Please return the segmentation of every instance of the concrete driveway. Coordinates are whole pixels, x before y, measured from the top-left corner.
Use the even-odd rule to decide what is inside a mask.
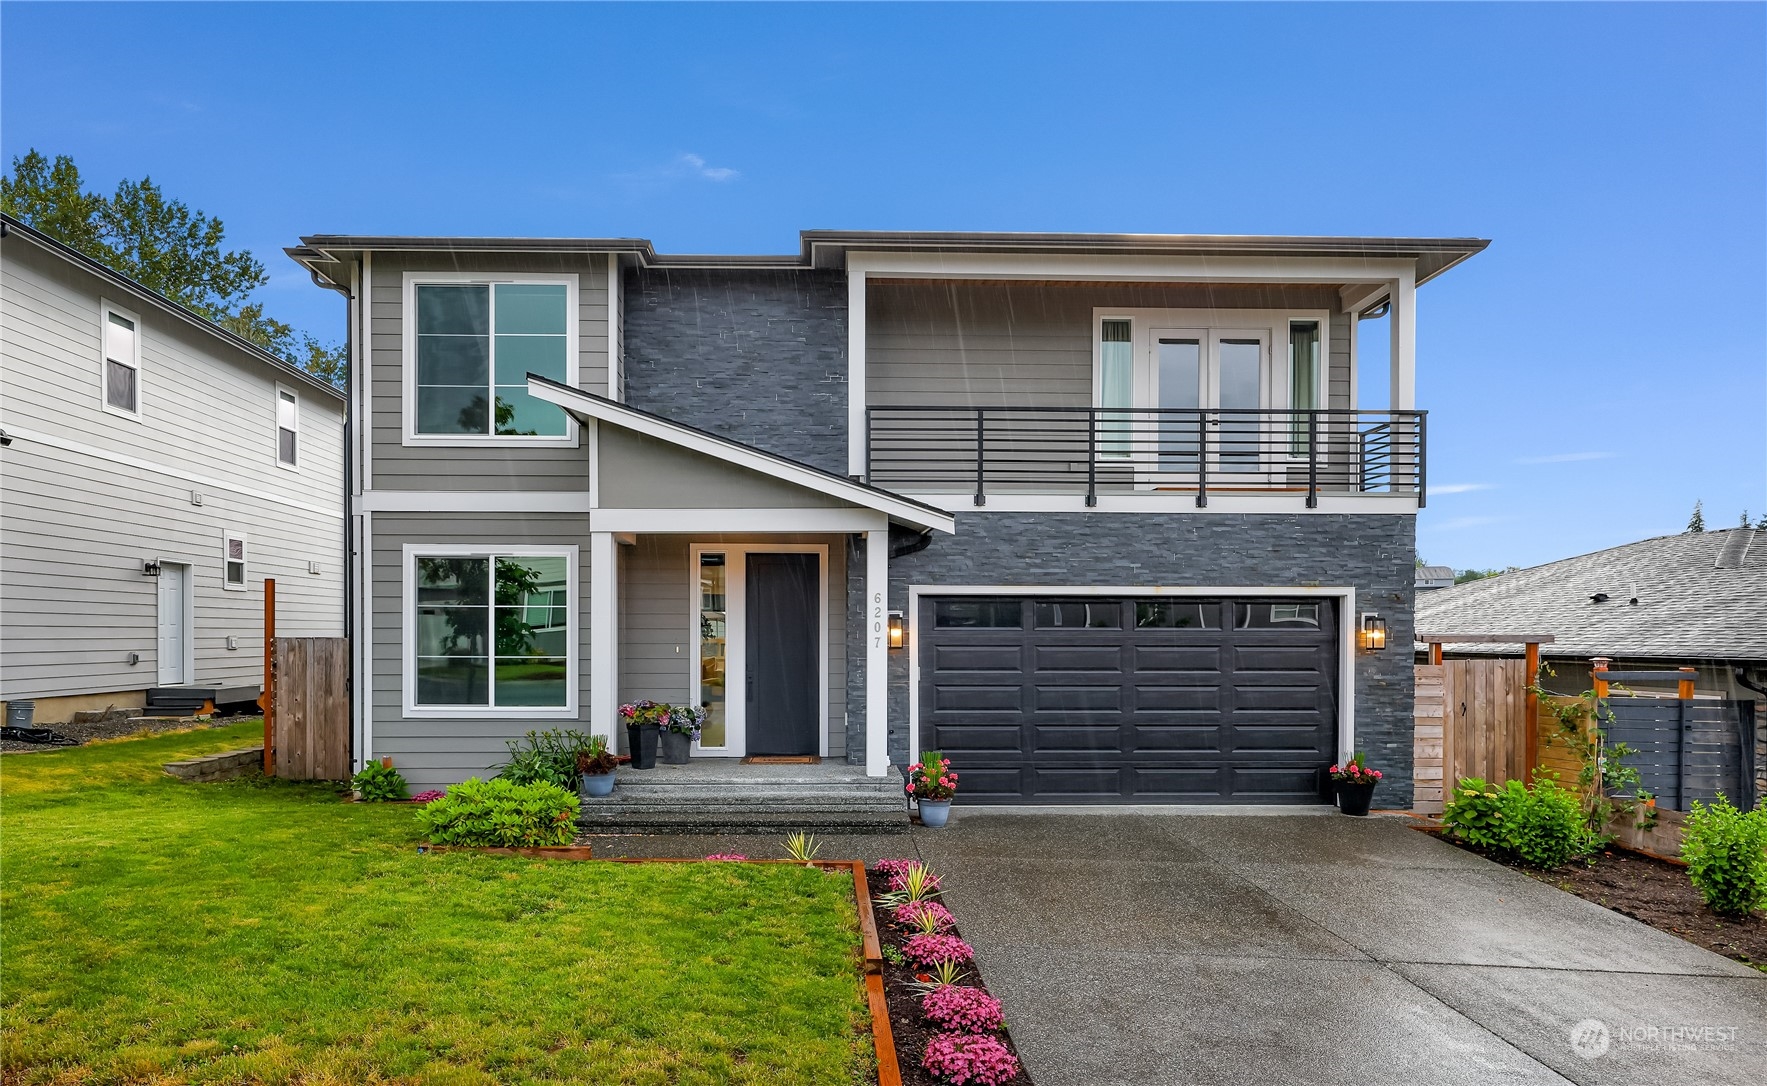
[[[1381,817],[967,810],[947,830],[913,834],[920,855],[946,874],[947,898],[1007,1016],[1037,1086],[1106,1086],[1110,1084],[1386,1084],[1580,1083],[1655,1086],[1767,1083],[1767,976]],[[1587,1019],[1599,1022],[1573,1047],[1572,1028]]]

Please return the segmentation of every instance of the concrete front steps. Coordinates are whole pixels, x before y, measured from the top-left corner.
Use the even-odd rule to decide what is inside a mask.
[[[835,761],[812,765],[743,765],[733,759],[696,759],[687,766],[664,765],[645,771],[621,767],[612,796],[582,800],[578,821],[584,833],[779,833],[801,830],[829,833],[882,833],[906,831],[910,826],[901,773],[893,767],[886,777],[867,777],[862,768]]]

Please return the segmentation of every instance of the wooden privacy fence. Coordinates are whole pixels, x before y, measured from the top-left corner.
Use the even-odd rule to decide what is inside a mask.
[[[1526,778],[1537,758],[1535,729],[1530,726],[1527,666],[1523,659],[1480,658],[1421,665],[1415,667],[1416,701],[1414,712],[1414,809],[1421,813],[1441,813],[1445,789],[1463,777],[1480,777],[1493,783]]]
[[[271,745],[267,761],[275,776],[298,780],[344,780],[350,776],[350,723],[347,685],[349,652],[347,638],[303,637],[275,637],[272,646],[272,672],[267,687],[266,734]]]

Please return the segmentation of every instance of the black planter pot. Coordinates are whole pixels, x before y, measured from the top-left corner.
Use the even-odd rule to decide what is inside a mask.
[[[660,749],[661,761],[666,764],[679,765],[689,764],[691,757],[691,735],[669,730],[663,730],[660,735]]]
[[[1369,813],[1372,796],[1378,782],[1355,783],[1336,781],[1336,788],[1339,808],[1345,815],[1365,816]]]
[[[660,728],[653,724],[627,724],[629,752],[631,758],[630,768],[637,770],[655,769]]]

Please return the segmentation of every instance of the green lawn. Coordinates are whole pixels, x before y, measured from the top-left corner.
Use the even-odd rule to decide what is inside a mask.
[[[360,1083],[748,1083],[849,1085],[872,1075],[850,877],[785,866],[569,863],[457,854],[418,855],[411,807],[340,803],[336,788],[254,780],[193,786],[162,776],[163,761],[249,745],[261,726],[243,725],[0,759],[0,1055],[6,1083],[217,1082]]]

